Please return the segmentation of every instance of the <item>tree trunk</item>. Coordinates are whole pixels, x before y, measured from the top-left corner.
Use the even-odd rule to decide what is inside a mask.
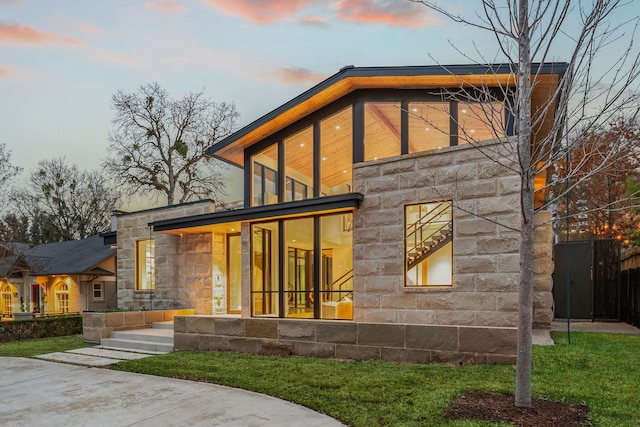
[[[528,17],[528,0],[519,0],[519,47],[518,96],[517,138],[521,177],[521,233],[520,258],[519,303],[516,376],[515,391],[515,407],[531,407],[531,362],[532,340],[533,300],[533,250],[534,178],[535,170],[531,164],[532,160],[531,115],[531,72],[530,39]]]

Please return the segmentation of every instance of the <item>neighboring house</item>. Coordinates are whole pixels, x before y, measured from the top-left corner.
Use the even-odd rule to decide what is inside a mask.
[[[0,261],[0,290],[2,290],[2,312],[5,317],[22,310],[38,314],[56,314],[77,313],[85,311],[113,309],[117,307],[117,289],[115,272],[116,260],[116,250],[104,245],[103,240],[98,234],[83,240],[69,241],[39,245],[32,248],[21,246],[19,250],[14,250]]]
[[[507,65],[346,68],[210,148],[209,154],[244,169],[244,209],[216,212],[213,202],[207,201],[120,215],[116,219],[118,255],[119,307],[137,309],[194,308],[199,316],[176,319],[174,346],[178,349],[234,350],[253,353],[310,355],[346,358],[376,358],[422,362],[507,363],[515,362],[519,268],[520,180],[514,160],[514,120],[504,105],[512,100],[496,87],[486,103],[466,98],[461,89],[513,84],[515,79]],[[542,211],[537,216],[534,326],[549,329],[552,318],[551,214]],[[546,64],[540,71],[533,93],[533,112],[554,94],[566,64]],[[549,128],[555,112],[546,110],[534,140],[538,141]],[[546,181],[543,174],[535,182],[541,186]]]

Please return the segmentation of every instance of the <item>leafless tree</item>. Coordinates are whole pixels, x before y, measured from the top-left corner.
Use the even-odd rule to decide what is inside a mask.
[[[92,235],[109,230],[111,214],[119,208],[121,197],[119,190],[108,186],[108,181],[101,173],[94,171],[80,171],[76,165],[69,165],[63,157],[55,159],[40,161],[34,171],[30,174],[27,188],[16,190],[11,195],[12,201],[22,215],[28,216],[31,223],[31,239],[34,244],[86,238]]]
[[[449,1],[444,7],[434,0],[410,0],[424,5],[452,21],[494,35],[496,43],[491,52],[486,52],[487,46],[473,46],[472,53],[457,51],[468,58],[476,57],[474,62],[491,63],[500,57],[511,66],[516,80],[501,86],[505,98],[515,100],[513,104],[506,102],[506,107],[515,118],[517,152],[512,159],[521,178],[521,198],[519,303],[515,406],[531,407],[531,358],[533,303],[533,257],[534,214],[536,209],[545,209],[557,201],[552,198],[536,206],[534,178],[552,170],[557,161],[580,149],[581,139],[568,137],[577,132],[588,132],[602,128],[615,117],[622,114],[634,118],[638,114],[640,58],[633,42],[638,24],[637,12],[631,1],[613,0],[572,1],[564,0],[480,0],[480,9],[466,16]],[[561,76],[556,89],[538,110],[532,111],[532,91],[541,81],[541,71],[544,65],[554,61],[553,54],[559,50],[568,68]],[[595,173],[600,168],[610,164],[628,147],[621,141],[613,150],[591,150],[588,155],[599,155],[597,169],[586,172],[583,167],[596,162],[581,162],[576,169],[564,175],[565,191],[571,191],[578,181]],[[465,95],[481,102],[491,95],[485,86],[465,90]],[[539,126],[551,117],[552,125],[543,134],[538,132]],[[564,197],[564,191],[553,194],[555,198]],[[557,184],[552,182],[549,172],[548,186]],[[621,46],[620,54],[610,55]],[[494,122],[497,130],[502,125]],[[495,162],[503,162],[494,156]]]
[[[0,207],[5,205],[6,200],[4,196],[8,193],[7,187],[11,179],[18,175],[22,170],[20,167],[14,166],[11,162],[11,151],[9,151],[4,143],[0,143]]]
[[[203,92],[190,93],[177,100],[171,99],[168,93],[155,82],[141,87],[137,93],[116,93],[112,99],[112,106],[116,113],[113,121],[115,128],[110,137],[111,157],[104,161],[104,166],[118,184],[130,190],[132,194],[153,194],[166,196],[167,205],[180,204],[198,198],[211,198],[221,203],[224,193],[223,164],[205,155],[205,150],[231,133],[235,126],[238,114],[233,103],[217,103],[203,98]]]

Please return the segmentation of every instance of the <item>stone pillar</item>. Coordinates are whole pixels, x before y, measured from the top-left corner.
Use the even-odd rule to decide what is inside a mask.
[[[552,213],[549,211],[539,211],[534,218],[535,227],[534,238],[534,312],[533,328],[550,329],[553,318],[553,298],[552,291],[553,283],[552,274],[554,269],[553,258],[553,242]]]

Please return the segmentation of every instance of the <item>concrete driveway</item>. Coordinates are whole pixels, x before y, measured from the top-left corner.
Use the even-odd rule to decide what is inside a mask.
[[[240,426],[273,427],[292,426],[319,427],[342,426],[339,422],[327,416],[295,404],[257,393],[210,384],[115,371],[101,368],[77,366],[33,359],[0,357],[0,393],[2,397],[0,405],[0,424],[8,426],[206,426]]]

